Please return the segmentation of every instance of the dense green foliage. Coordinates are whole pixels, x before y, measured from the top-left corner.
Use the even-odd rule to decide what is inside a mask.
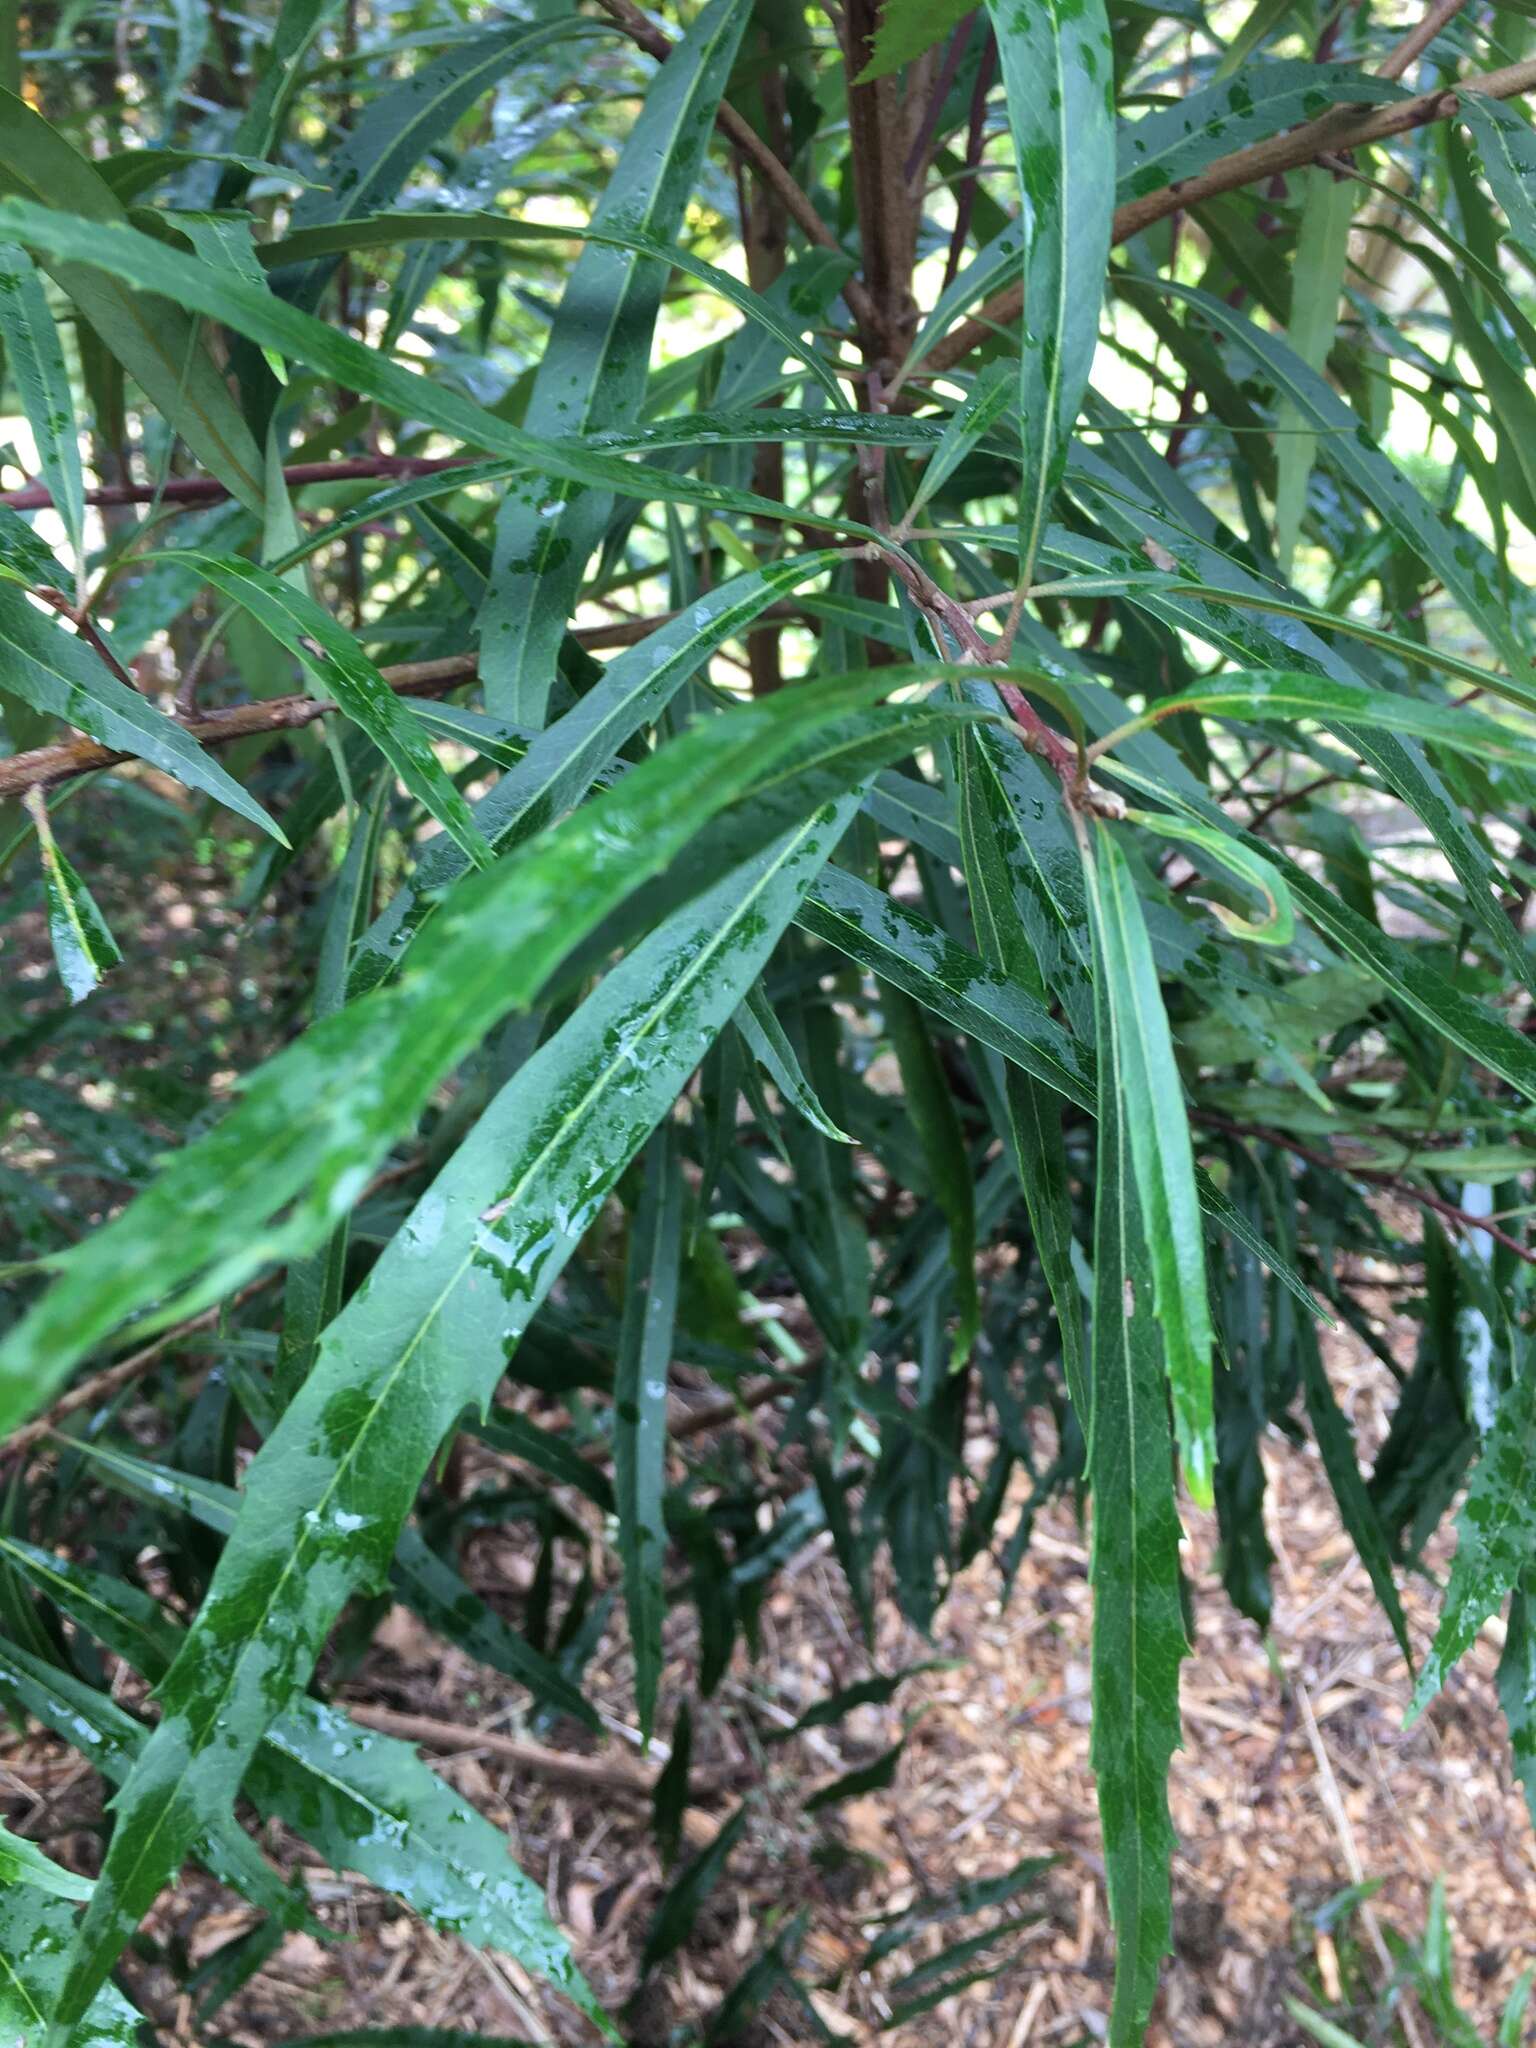
[[[1262,1626],[1270,1601],[1261,1445],[1267,1429],[1314,1436],[1347,1530],[1430,1701],[1487,1618],[1508,1606],[1502,1688],[1517,1768],[1536,1787],[1536,1366],[1531,1356],[1536,620],[1536,162],[1526,10],[1479,2],[1415,22],[1292,0],[1150,10],[1134,0],[687,6],[256,0],[247,9],[6,9],[0,58],[0,343],[22,488],[0,512],[0,840],[7,919],[45,918],[58,979],[5,987],[1,1433],[13,1433],[0,1559],[0,1695],[77,1746],[117,1790],[94,1884],[0,1834],[0,2030],[59,2047],[134,2038],[112,1967],[157,1896],[194,1857],[265,1916],[200,1987],[204,2020],[306,1915],[247,1833],[248,1802],[470,1941],[513,1953],[612,2030],[500,1836],[402,1743],[353,1723],[314,1680],[354,1661],[391,1596],[526,1691],[568,1740],[602,1733],[581,1686],[612,1584],[628,1613],[639,1723],[673,1731],[657,1829],[676,1842],[688,1721],[658,1689],[668,1608],[696,1603],[699,1695],[712,1693],[781,1566],[827,1531],[865,1629],[880,1597],[927,1625],[951,1575],[988,1550],[1011,1580],[1042,1501],[1070,1489],[1092,1520],[1094,1767],[1118,1960],[1110,2040],[1141,2040],[1170,1936],[1168,1804],[1187,1626],[1179,1515],[1215,1507],[1230,1598]],[[214,876],[251,921],[244,1014],[164,1019],[164,952],[103,913],[90,870],[134,844]],[[543,1548],[522,1630],[477,1600],[456,1555],[467,1513],[528,1521]],[[1369,1473],[1323,1366],[1326,1323],[1356,1330],[1401,1387]],[[1397,1587],[1462,1494],[1458,1548],[1433,1646],[1410,1643]],[[645,1962],[664,1968],[751,1815],[751,1794],[652,1925]],[[466,1510],[441,1462],[460,1431],[502,1452],[517,1483]],[[771,1469],[698,1394],[711,1383],[771,1405]],[[1357,1294],[1395,1274],[1418,1353],[1391,1356]],[[781,1928],[710,2037],[791,1976]],[[157,1441],[126,1442],[114,1406],[131,1386],[162,1418]],[[255,979],[260,918],[287,934],[278,986]],[[956,1981],[916,1971],[903,2010],[930,2010]],[[174,1598],[138,1571],[147,1546],[178,1557]],[[160,1017],[166,1044],[96,1065]],[[1035,1867],[960,1905],[999,1908]]]

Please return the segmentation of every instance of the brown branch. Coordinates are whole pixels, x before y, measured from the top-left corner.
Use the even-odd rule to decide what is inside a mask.
[[[297,486],[365,479],[403,479],[461,467],[476,458],[456,457],[433,459],[378,455],[370,457],[292,465],[283,470],[285,482]],[[119,506],[160,502],[177,504],[215,502],[229,495],[225,485],[212,476],[172,477],[159,484],[106,484],[85,491],[85,503],[94,506]],[[0,504],[19,511],[45,509],[54,503],[47,485],[34,481],[23,487],[0,494]]]
[[[1536,1266],[1536,1252],[1487,1219],[1473,1214],[1387,1170],[1367,1167],[1316,1149],[1270,1126],[1242,1124],[1213,1111],[1194,1110],[1195,1121],[1239,1138],[1252,1138],[1278,1147],[1314,1165],[1377,1185],[1466,1229],[1482,1232],[1526,1263]]]
[[[184,723],[182,729],[205,746],[226,744],[253,735],[303,727],[339,708],[331,702],[297,694],[212,711]],[[0,798],[18,795],[32,788],[43,788],[135,758],[129,753],[111,749],[90,740],[75,740],[0,759]],[[386,668],[380,672],[396,693],[409,696],[436,696],[474,677],[478,669],[478,656],[467,654]]]
[[[1364,112],[1336,108],[1312,122],[1217,160],[1196,176],[1124,204],[1115,211],[1112,239],[1116,247],[1157,221],[1217,195],[1263,181],[1313,161],[1321,151],[1338,153],[1455,116],[1467,92],[1504,100],[1536,88],[1536,58],[1498,70],[1474,76],[1451,88],[1438,88],[1408,99]],[[1011,325],[1022,312],[1023,292],[1021,281],[997,294],[928,351],[921,367],[927,376],[952,367],[1002,328]]]
[[[300,728],[338,709],[334,703],[295,693],[178,719],[183,729],[205,746],[223,745],[252,735]],[[57,743],[0,759],[0,800],[25,793],[30,788],[47,788],[137,758],[85,738]],[[467,653],[430,661],[384,667],[379,673],[400,696],[434,697],[473,678],[478,673],[478,655]],[[648,637],[678,614],[670,612],[570,629],[577,644],[588,650],[629,647]],[[809,615],[804,608],[784,601],[764,609],[762,620],[804,621]]]

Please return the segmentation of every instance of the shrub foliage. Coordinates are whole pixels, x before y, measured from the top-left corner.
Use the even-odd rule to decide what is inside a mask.
[[[1118,1957],[1111,2040],[1140,2040],[1169,1938],[1169,1773],[1187,1631],[1180,1516],[1215,1507],[1229,1597],[1266,1622],[1265,1432],[1310,1437],[1426,1705],[1485,1621],[1508,1603],[1501,1684],[1517,1769],[1536,1774],[1529,1244],[1533,838],[1536,164],[1525,9],[1436,5],[1422,23],[1286,0],[1152,10],[1132,0],[687,5],[256,0],[246,9],[8,10],[0,89],[0,337],[19,488],[0,511],[1,844],[18,948],[45,923],[57,977],[8,981],[1,1420],[14,1479],[0,1539],[0,1693],[85,1754],[116,1790],[94,1883],[0,1837],[0,2017],[52,2044],[133,2038],[115,1960],[189,1857],[261,1912],[198,1987],[205,2016],[306,1916],[248,1832],[254,1809],[472,1941],[515,1953],[611,2030],[506,1844],[408,1748],[326,1701],[394,1600],[506,1677],[569,1742],[600,1731],[581,1673],[620,1593],[642,1729],[669,1728],[678,1764],[657,1820],[675,1838],[688,1722],[659,1689],[668,1612],[696,1606],[696,1693],[714,1690],[780,1568],[825,1531],[866,1630],[881,1597],[926,1626],[953,1574],[987,1551],[1007,1583],[1043,1501],[1071,1489],[1092,1519],[1094,1761]],[[169,958],[122,883],[175,863],[242,915],[236,1016],[165,1000]],[[542,1559],[518,1630],[465,1584],[458,1545],[477,1516],[529,1523]],[[1324,1371],[1327,1324],[1358,1332],[1398,1384],[1390,1433],[1367,1461]],[[1409,1642],[1398,1589],[1461,1494],[1458,1545],[1433,1643]],[[664,1964],[749,1818],[750,1800],[657,1918],[646,1962]],[[465,1500],[443,1458],[462,1433],[501,1456],[510,1484]],[[1386,1348],[1359,1293],[1388,1276],[1419,1327],[1411,1359]],[[739,1418],[770,1402],[773,1460],[745,1456]],[[770,1947],[722,2025],[785,1974]]]

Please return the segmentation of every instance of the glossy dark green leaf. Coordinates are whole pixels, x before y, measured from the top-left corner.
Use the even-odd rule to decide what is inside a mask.
[[[1212,1392],[1212,1339],[1202,1225],[1182,1079],[1176,1061],[1146,926],[1128,864],[1111,832],[1100,826],[1085,864],[1090,881],[1102,1009],[1111,1035],[1102,1041],[1112,1063],[1120,1142],[1133,1165],[1153,1297],[1123,1311],[1129,1319],[1151,1311],[1160,1328],[1184,1474],[1194,1500],[1211,1503],[1215,1456]],[[1127,1304],[1137,1290],[1129,1274]]]
[[[1179,1742],[1179,1668],[1186,1646],[1179,1583],[1179,1525],[1175,1507],[1161,1326],[1153,1312],[1154,1283],[1145,1222],[1118,1089],[1106,1088],[1099,1125],[1097,1172],[1089,1466],[1094,1500],[1090,1579],[1094,1596],[1092,1757],[1103,1833],[1107,1886],[1117,1949],[1109,2038],[1116,2048],[1139,2045],[1171,1935],[1169,1870],[1174,1841],[1165,1788],[1170,1759]],[[1100,1042],[1111,1045],[1116,1029],[1107,986],[1100,985]]]
[[[798,920],[803,928],[905,992],[955,1028],[977,1038],[1077,1105],[1090,1108],[1094,1099],[1091,1067],[1073,1039],[1053,1021],[1045,1007],[976,955],[955,944],[917,912],[833,866],[820,878]]]
[[[733,1813],[710,1844],[685,1866],[657,1908],[641,1959],[642,1971],[653,1969],[677,1951],[689,1938],[702,1904],[722,1874],[727,1861],[745,1829],[751,1810],[744,1804]]]

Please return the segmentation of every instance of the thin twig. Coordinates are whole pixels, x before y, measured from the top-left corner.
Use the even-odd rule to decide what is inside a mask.
[[[339,1703],[352,1720],[400,1739],[443,1751],[477,1750],[507,1761],[534,1774],[583,1789],[623,1793],[647,1800],[652,1797],[658,1773],[638,1763],[618,1758],[601,1758],[552,1749],[520,1738],[470,1725],[402,1712],[364,1702],[344,1700]],[[738,1778],[736,1770],[691,1772],[688,1787],[692,1798],[727,1789]]]
[[[215,1326],[226,1309],[238,1308],[273,1284],[278,1276],[275,1270],[250,1283],[225,1303],[219,1303],[171,1326],[152,1342],[70,1387],[41,1415],[14,1432],[0,1444],[0,1455],[23,1455],[57,1431],[58,1424],[72,1414],[99,1405],[143,1375],[165,1352],[188,1336]]]
[[[1395,1173],[1379,1168],[1372,1168],[1311,1147],[1283,1132],[1265,1125],[1240,1123],[1213,1111],[1195,1109],[1193,1120],[1231,1135],[1272,1144],[1314,1165],[1379,1185],[1465,1229],[1482,1232],[1526,1263],[1536,1266],[1536,1253],[1490,1220],[1459,1207]]]
[[[1466,0],[1437,0],[1422,20],[1401,39],[1378,68],[1377,75],[1388,80],[1399,80],[1418,57],[1466,4]]]
[[[283,471],[285,482],[292,487],[372,479],[404,479],[459,468],[476,459],[471,457],[424,458],[378,455],[334,461],[289,465]],[[83,502],[96,507],[121,506],[159,502],[188,503],[216,502],[229,495],[226,485],[213,476],[170,477],[159,484],[105,484],[86,490]],[[0,503],[16,511],[48,509],[54,502],[46,484],[35,480],[15,490],[0,493]]]

